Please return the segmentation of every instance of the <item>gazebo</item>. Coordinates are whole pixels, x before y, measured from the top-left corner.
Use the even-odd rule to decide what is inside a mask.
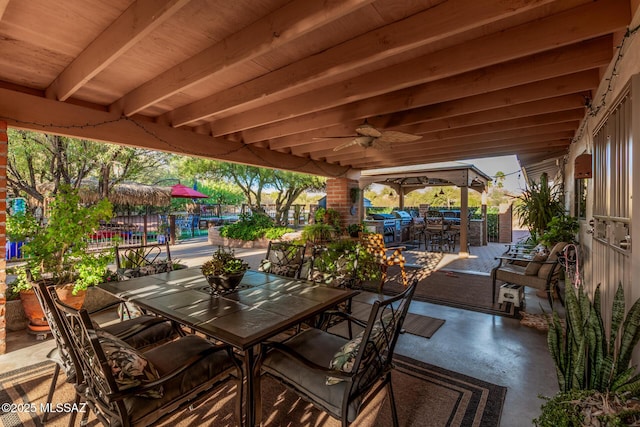
[[[453,185],[459,187],[461,192],[460,252],[460,256],[468,256],[467,248],[469,219],[468,214],[468,188],[482,193],[486,190],[487,184],[492,178],[471,164],[456,162],[444,162],[425,165],[418,165],[368,170],[362,171],[359,180],[359,186],[363,188],[373,183],[389,186],[395,190],[399,196],[399,208],[404,209],[404,197],[409,193],[415,190],[428,187]],[[361,206],[360,212],[364,212]]]

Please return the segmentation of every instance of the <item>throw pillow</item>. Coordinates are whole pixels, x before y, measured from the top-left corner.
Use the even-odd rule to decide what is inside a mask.
[[[120,390],[128,389],[139,385],[157,380],[160,376],[156,368],[139,352],[128,344],[111,334],[100,329],[96,329],[96,333],[99,339],[100,344],[105,355],[113,376]],[[163,398],[163,390],[161,386],[138,395],[142,397],[159,398]]]
[[[351,372],[362,341],[364,330],[353,339],[344,344],[335,354],[330,363],[329,368],[347,373]],[[326,385],[333,385],[345,380],[335,377],[327,376],[326,381]]]
[[[525,275],[529,275],[533,276],[537,275],[539,271],[543,264],[541,264],[547,260],[547,255],[542,253],[537,253],[534,257],[527,265],[525,269]]]
[[[329,364],[329,369],[339,370],[349,374],[352,370],[363,338],[364,330],[353,339],[344,344],[336,353]],[[390,330],[395,325],[396,317],[391,313],[386,313],[382,318],[374,323],[369,339],[369,341],[374,343],[379,351],[384,346],[383,337],[389,336]],[[335,377],[328,376],[326,379],[326,385],[333,385],[345,380]]]

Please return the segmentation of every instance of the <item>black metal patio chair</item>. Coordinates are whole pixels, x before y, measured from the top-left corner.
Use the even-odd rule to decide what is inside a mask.
[[[56,363],[46,401],[47,405],[52,401],[60,371],[63,370],[66,376],[66,381],[70,383],[81,384],[84,380],[78,376],[77,363],[75,359],[75,353],[70,350],[70,344],[62,332],[62,325],[58,313],[53,304],[51,293],[56,290],[42,281],[33,287],[34,292],[42,308],[50,327],[51,333],[56,343],[56,347],[47,354],[47,358]],[[105,326],[102,329],[124,341],[133,347],[140,350],[150,348],[176,338],[182,332],[179,326],[164,318],[156,316],[147,315]],[[46,422],[50,412],[43,412],[42,423]],[[76,413],[74,412],[70,421],[70,425],[74,424]]]
[[[75,355],[76,369],[81,373],[82,383],[76,383],[76,393],[83,398],[102,424],[110,426],[147,426],[154,425],[167,415],[196,403],[210,393],[217,386],[232,378],[237,380],[238,397],[236,410],[239,422],[241,418],[240,409],[242,391],[242,370],[230,347],[226,345],[216,345],[207,339],[194,335],[186,335],[142,353],[110,334],[96,327],[85,309],[78,310],[63,303],[52,293],[54,305],[60,316],[62,331]],[[84,422],[89,413],[85,412]]]
[[[258,269],[265,272],[287,277],[299,278],[303,265],[306,246],[287,242],[278,242],[270,241],[265,259],[262,260]]]
[[[383,388],[387,388],[394,426],[398,427],[398,422],[391,381],[392,361],[395,345],[401,330],[403,322],[414,293],[418,281],[414,281],[402,294],[374,302],[367,323],[363,322],[343,312],[333,313],[365,329],[352,340],[315,328],[308,329],[283,342],[272,342],[263,345],[261,368],[262,373],[280,382],[305,400],[334,417],[342,421],[342,425],[346,426],[355,421],[363,407]]]

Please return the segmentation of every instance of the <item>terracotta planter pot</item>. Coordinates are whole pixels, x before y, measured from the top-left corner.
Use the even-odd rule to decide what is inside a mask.
[[[48,323],[36,296],[33,290],[26,291],[21,291],[20,296],[25,314],[30,322],[29,329],[36,331],[44,331],[49,330]],[[68,284],[57,287],[56,291],[61,300],[66,304],[78,309],[83,306],[86,295],[86,291],[79,291],[76,296],[72,294],[73,284]]]
[[[21,291],[20,296],[25,314],[30,322],[30,326],[48,326],[48,323],[46,319],[42,309],[37,299],[33,290],[26,291]]]

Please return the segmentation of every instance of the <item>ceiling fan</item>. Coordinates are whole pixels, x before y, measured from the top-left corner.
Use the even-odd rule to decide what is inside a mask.
[[[352,140],[334,148],[334,151],[338,151],[351,146],[359,145],[365,148],[372,147],[378,149],[387,149],[391,148],[392,143],[407,142],[418,140],[421,136],[395,131],[380,131],[365,120],[363,124],[358,126],[355,130],[357,134]]]

